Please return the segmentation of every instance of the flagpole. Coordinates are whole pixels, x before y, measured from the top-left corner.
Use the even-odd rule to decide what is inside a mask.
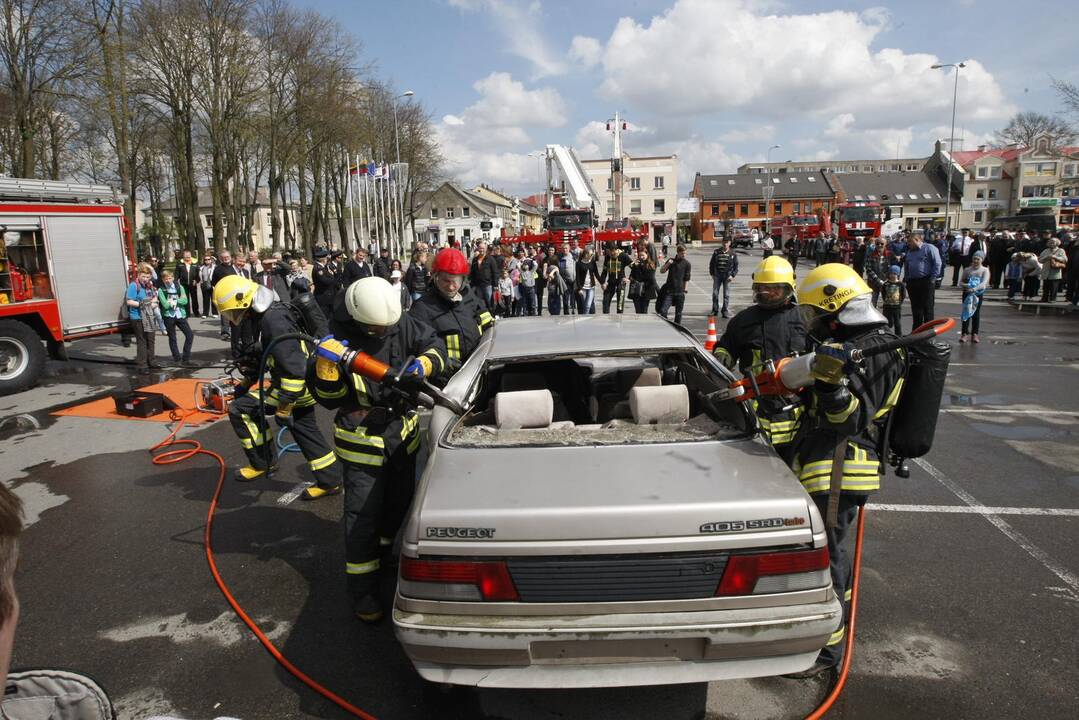
[[[346,148],[345,153],[345,165],[347,176],[348,207],[349,211],[353,239],[358,241],[355,218],[355,214],[353,202],[352,167],[349,159],[350,155]]]
[[[389,197],[392,231],[394,242],[394,246],[391,252],[391,257],[400,257],[401,239],[399,233],[399,216],[396,206],[392,165],[387,187]]]
[[[364,204],[367,215],[368,235],[364,249],[369,250],[370,242],[375,236],[377,231],[375,225],[374,219],[371,210],[370,184],[371,182],[370,174],[369,172],[364,175]]]
[[[359,187],[359,176],[356,179],[356,203],[360,206],[359,219],[359,233],[356,237],[356,248],[363,247],[364,243],[363,237],[364,233],[364,196],[360,194]],[[355,158],[356,164],[356,172],[359,173],[359,154],[357,153]]]

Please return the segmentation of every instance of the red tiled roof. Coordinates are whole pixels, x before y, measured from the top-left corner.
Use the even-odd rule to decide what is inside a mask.
[[[1017,159],[1020,155],[1028,151],[1027,147],[1015,148],[996,148],[983,151],[957,151],[951,155],[954,160],[964,167],[975,161],[984,157],[997,157],[1007,162]],[[1079,154],[1079,147],[1068,146],[1056,149],[1061,155],[1072,155]]]

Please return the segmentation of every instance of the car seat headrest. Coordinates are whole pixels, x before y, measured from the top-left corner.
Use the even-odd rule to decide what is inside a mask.
[[[553,419],[554,407],[553,395],[549,389],[499,392],[494,398],[494,407],[496,426],[501,429],[544,428],[549,427]]]
[[[637,425],[685,423],[688,419],[690,407],[688,389],[685,384],[679,385],[655,386],[637,386],[630,389],[629,400],[632,416]]]

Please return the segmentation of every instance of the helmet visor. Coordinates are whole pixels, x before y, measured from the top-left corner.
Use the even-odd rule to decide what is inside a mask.
[[[756,283],[752,286],[754,294],[754,299],[756,304],[762,307],[771,308],[781,307],[786,304],[793,293],[793,289],[788,285],[784,283]]]
[[[246,312],[247,308],[235,308],[237,309],[223,310],[221,312],[222,318],[231,325],[236,326],[241,323]]]
[[[818,340],[822,339],[818,335],[819,326],[826,313],[821,309],[809,304],[800,304],[798,307],[800,317],[807,333],[813,336]]]

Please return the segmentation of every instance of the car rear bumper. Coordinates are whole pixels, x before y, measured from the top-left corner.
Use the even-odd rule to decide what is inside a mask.
[[[428,681],[488,687],[555,688],[668,684],[777,675],[807,669],[842,620],[842,607],[833,594],[829,601],[802,605],[747,609],[580,616],[486,616],[442,615],[394,610],[395,633],[420,675]]]

